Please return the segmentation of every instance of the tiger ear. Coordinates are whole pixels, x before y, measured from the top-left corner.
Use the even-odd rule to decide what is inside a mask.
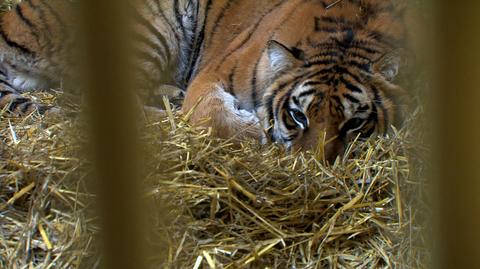
[[[274,40],[270,40],[267,44],[267,49],[270,71],[274,73],[278,73],[283,72],[300,64],[304,62],[304,52],[297,48],[290,48]]]
[[[391,82],[395,80],[401,69],[405,68],[406,62],[406,54],[403,49],[399,49],[388,53],[379,58],[373,65],[373,71],[378,74],[382,75],[386,80]]]

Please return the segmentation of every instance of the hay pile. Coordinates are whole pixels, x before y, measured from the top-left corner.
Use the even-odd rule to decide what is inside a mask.
[[[152,227],[149,243],[154,251],[149,261],[155,268],[425,268],[426,254],[418,212],[423,206],[423,178],[421,172],[422,160],[417,153],[418,149],[416,120],[410,121],[405,128],[388,138],[378,138],[352,144],[344,158],[332,166],[326,166],[309,153],[290,155],[275,145],[261,146],[255,143],[245,143],[240,147],[234,147],[229,142],[211,138],[208,133],[192,129],[178,115],[166,119],[147,122],[142,139],[148,146],[148,176],[145,180],[145,195],[152,203],[153,209],[149,210]],[[79,127],[75,120],[65,117],[43,117],[32,115],[25,119],[12,118],[2,113],[0,122],[0,268],[9,268],[96,268],[99,262],[93,241],[98,231],[95,221],[87,212],[94,198],[87,188],[86,179],[88,164],[78,157]],[[167,214],[163,216],[159,209],[167,200],[170,206]],[[53,96],[42,94],[43,102],[53,101]],[[411,118],[416,118],[420,112],[416,112]]]

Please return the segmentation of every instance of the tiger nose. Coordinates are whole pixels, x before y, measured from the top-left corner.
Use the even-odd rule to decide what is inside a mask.
[[[293,145],[292,149],[294,152],[298,151],[307,150],[311,150],[315,151],[320,152],[321,156],[317,157],[324,159],[328,163],[332,164],[336,160],[337,156],[341,156],[345,152],[346,146],[345,142],[342,138],[334,137],[336,138],[327,139],[328,142],[323,145],[321,150],[319,150],[320,145],[318,140],[303,140],[299,143]]]
[[[340,156],[344,153],[345,149],[345,144],[343,140],[338,138],[336,138],[331,141],[328,142],[324,147],[324,157],[327,163],[333,164],[338,156]]]

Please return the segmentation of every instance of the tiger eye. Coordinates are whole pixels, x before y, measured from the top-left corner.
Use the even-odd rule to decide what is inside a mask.
[[[354,130],[361,128],[365,121],[364,119],[358,118],[353,118],[349,120],[343,125],[343,126],[340,132],[343,134],[345,134],[349,131]]]
[[[306,128],[308,124],[308,120],[305,114],[301,111],[297,109],[295,109],[290,111],[290,114],[294,120],[302,125],[304,125],[299,127]]]

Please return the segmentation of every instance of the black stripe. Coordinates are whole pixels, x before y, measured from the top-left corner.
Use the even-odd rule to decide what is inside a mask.
[[[324,84],[323,82],[317,81],[307,81],[307,82],[302,85],[306,87],[312,86],[315,86]]]
[[[15,8],[16,13],[22,21],[23,22],[28,26],[33,28],[34,26],[31,21],[27,18],[25,16],[22,9],[21,4],[17,4]]]
[[[307,44],[311,47],[317,49],[322,49],[323,51],[328,50],[339,51],[343,52],[350,51],[353,49],[361,50],[368,54],[374,54],[371,56],[382,54],[382,50],[378,49],[378,45],[368,41],[362,40],[355,40],[347,45],[342,43],[344,42],[336,38],[331,38],[324,42],[320,43],[315,43],[311,38],[307,38]]]
[[[309,95],[310,95],[314,94],[318,91],[314,89],[312,89],[305,91],[298,95],[298,99],[299,98]]]
[[[216,70],[218,70],[220,67],[225,61],[227,59],[234,53],[245,45],[250,40],[253,35],[257,30],[257,28],[263,20],[263,19],[277,8],[283,4],[287,0],[282,0],[282,1],[278,3],[271,8],[258,19],[249,32],[246,38],[237,46],[226,54],[221,60],[217,66]]]
[[[370,67],[371,67],[369,63],[361,63],[355,60],[352,60],[348,61],[348,64],[356,67],[366,72],[368,72],[370,71]]]
[[[330,65],[337,64],[337,62],[338,61],[329,59],[327,60],[313,60],[315,61],[305,63],[303,67],[306,68],[317,65]]]
[[[370,124],[372,126],[366,130],[363,130],[362,129],[360,138],[364,138],[364,139],[369,137],[374,133],[377,121],[377,114],[376,110],[372,110],[372,111],[369,115],[364,126],[364,128]]]
[[[8,81],[1,79],[0,78],[0,83],[2,83],[11,88],[11,89],[15,89],[14,88]],[[0,93],[3,92],[7,91],[8,90],[1,89],[0,87]],[[8,77],[6,76],[5,76],[6,78]]]
[[[162,62],[158,60],[158,58],[147,52],[143,51],[136,51],[135,53],[135,57],[139,60],[143,60],[147,62],[153,63],[156,67],[158,71],[162,73],[164,71],[163,68],[164,68]],[[147,69],[146,71],[148,71]],[[151,70],[150,71],[151,73]]]
[[[282,87],[282,85],[278,88],[275,90],[273,94],[265,98],[263,98],[263,105],[266,106],[267,110],[267,117],[269,124],[273,119],[273,106],[272,108],[274,98],[276,93],[277,92],[287,85],[289,83],[285,83]],[[278,25],[270,35],[269,40],[271,40],[273,36],[275,36],[277,32],[277,30],[283,26],[284,24],[288,22],[291,17],[291,15],[295,13],[299,8],[298,6],[298,9],[293,10],[288,16],[288,19],[284,20],[280,25]],[[269,137],[272,137],[273,133],[273,128],[268,128],[267,132],[268,132]],[[262,57],[263,52],[263,50],[261,55],[260,53],[260,57]]]
[[[20,44],[9,38],[5,32],[4,31],[3,27],[0,26],[0,35],[5,42],[10,46],[15,48],[21,51],[26,54],[35,55],[33,51],[26,47],[21,44]]]
[[[174,35],[178,43],[180,40],[179,36],[176,30],[175,29],[171,24],[171,23],[166,17],[162,9],[160,2],[162,0],[147,0],[143,1],[148,8],[147,8],[154,17],[156,17],[159,15],[160,18],[163,22],[165,24],[170,28],[170,30]],[[155,5],[155,9],[152,5],[153,1]]]
[[[348,120],[343,126],[340,131],[340,136],[342,136],[342,137],[346,135],[348,131],[354,131],[362,127],[366,124],[366,119],[356,117]]]
[[[158,11],[161,19],[167,24],[171,31],[174,35],[178,43],[179,41],[180,43],[180,38],[178,33],[172,25],[170,21],[168,20],[163,11],[160,6]],[[158,1],[158,0],[154,2],[160,3]]]
[[[336,50],[331,50],[329,51],[322,51],[322,52],[311,57],[310,58],[312,59],[322,57],[339,57],[341,56],[339,52]]]
[[[235,75],[238,63],[237,61],[234,66],[231,70],[228,76],[228,84],[227,89],[231,95],[232,94],[235,98],[235,89],[234,85],[235,81]]]
[[[0,67],[0,75],[4,76],[5,78],[8,77],[7,72],[7,70],[2,70]]]
[[[23,97],[19,97],[17,98],[16,98],[9,104],[8,109],[10,112],[14,112],[19,105],[26,102],[31,101],[27,98]]]
[[[269,122],[274,119],[274,111],[273,104],[275,97],[289,85],[289,84],[294,83],[294,84],[291,89],[294,89],[301,81],[310,79],[324,72],[324,70],[322,70],[312,73],[313,72],[308,72],[280,84],[277,88],[273,90],[271,94],[265,98],[265,100],[264,105],[267,110],[267,118]],[[278,115],[278,106],[275,110],[275,114]]]
[[[296,17],[292,15],[294,14],[294,13],[300,10],[301,6],[302,5],[308,3],[307,1],[304,1],[289,13],[283,21],[275,27],[275,28],[271,33],[268,39],[268,40],[272,40],[273,37],[277,35],[278,30],[283,28],[285,24],[287,24],[293,16],[294,19]],[[301,41],[300,41],[293,47],[298,47],[301,45]],[[300,51],[303,53],[303,51],[299,50]],[[303,58],[302,59],[303,61]]]
[[[260,57],[255,64],[252,72],[251,83],[251,98],[254,110],[255,109],[256,109],[258,105],[257,94],[257,71],[260,61]]]
[[[375,130],[375,125],[371,125],[373,126],[366,131],[362,131],[361,133],[361,136],[360,137],[365,139],[366,138],[371,137]]]
[[[350,44],[350,48],[361,50],[362,50],[370,54],[380,54],[382,53],[381,50],[375,48],[373,47],[377,47],[377,45],[367,41],[363,40],[357,40]]]
[[[282,137],[284,141],[289,142],[293,141],[293,139],[294,141],[297,136],[298,138],[298,133],[294,133],[296,134],[293,134],[285,138],[286,137]]]
[[[343,94],[344,97],[354,103],[358,103],[357,104],[361,102],[356,98],[349,94]]]
[[[227,11],[236,1],[237,0],[228,0],[226,4],[226,5],[223,6],[218,17],[216,18],[209,36],[207,46],[210,46],[213,40],[214,35],[215,35],[217,30],[219,26],[220,21],[224,18]]]
[[[315,30],[317,32],[322,32],[333,33],[338,32],[340,31],[336,28],[332,27],[328,27],[322,26],[324,27],[317,27],[316,25]]]
[[[354,74],[346,68],[344,67],[336,67],[335,73],[340,73],[349,76],[354,79],[357,83],[361,84],[362,82],[362,80],[358,75]]]
[[[188,83],[191,82],[191,81],[195,67],[199,62],[199,58],[200,52],[204,44],[205,31],[206,25],[208,21],[208,18],[212,3],[212,0],[208,0],[205,10],[205,11],[202,28],[201,29],[196,40],[195,45],[193,52],[193,53],[190,59],[192,59],[186,78]]]
[[[343,103],[342,105],[340,98],[338,96],[334,95],[330,96],[330,98],[334,100],[338,105],[343,107]]]
[[[63,37],[67,36],[67,31],[65,25],[65,24],[62,19],[58,12],[47,3],[49,1],[40,1],[43,5],[52,15],[57,23],[58,26],[62,32],[63,36]]]
[[[333,87],[334,92],[338,92],[339,79],[334,76],[330,76],[329,81],[328,79],[327,84],[331,87]]]
[[[378,123],[378,111],[377,107],[374,102],[372,105],[372,111],[369,116],[369,120],[371,116],[372,120],[376,123]]]
[[[370,108],[368,104],[365,104],[365,105],[358,107],[357,111],[355,112],[364,112],[368,111],[369,107]]]
[[[301,106],[299,99],[301,96],[302,95],[298,96],[298,98],[295,96],[292,97],[292,100],[294,103],[295,104],[299,107]]]
[[[284,105],[284,110],[283,108],[284,113],[282,114],[282,118],[283,122],[288,130],[293,130],[297,128],[297,125],[295,123],[291,124],[289,123],[290,117],[287,112],[288,110],[287,106]]]
[[[266,107],[267,111],[267,119],[269,123],[273,120],[274,120],[273,103],[274,100],[278,92],[279,92],[285,88],[291,81],[287,82],[279,85],[279,87],[274,90],[271,95],[267,96],[265,99],[264,106]]]
[[[336,32],[337,29],[333,27],[329,27],[323,26],[322,21],[322,19],[318,17],[315,17],[315,23],[314,30],[317,32],[327,32],[331,33]]]
[[[182,16],[180,12],[179,0],[175,0],[173,4],[174,11],[175,17],[176,20],[178,25],[180,26],[180,30],[181,30],[184,37],[186,36],[185,29],[184,24],[183,26],[183,21]]]
[[[296,81],[288,90],[280,99],[278,102],[280,104],[282,104],[282,106],[286,106],[284,105],[289,102],[286,101],[290,98],[292,92],[296,89],[296,87],[300,84],[301,80],[300,79]],[[281,107],[279,104],[275,109],[275,114],[278,115],[279,115]]]
[[[353,92],[363,93],[362,92],[364,91],[358,87],[354,85],[348,81],[343,77],[340,77],[340,81],[344,84],[346,88]]]
[[[273,102],[276,96],[277,95],[271,94],[265,98],[265,102],[264,106],[266,107],[267,111],[267,119],[269,123],[273,120],[274,120],[273,106]],[[285,87],[286,85],[282,86]]]
[[[319,17],[321,18],[316,17],[317,20],[318,18],[318,23],[325,22],[323,23],[336,24],[353,24],[352,22],[345,19],[345,17],[339,16],[341,17],[325,16]]]
[[[338,39],[337,37],[333,37],[324,42],[316,43],[309,37],[307,39],[307,43],[310,47],[324,51],[328,50],[352,53],[351,50],[354,49],[360,50],[368,54],[372,54],[372,57],[379,54],[382,54],[382,50],[378,46],[378,45],[373,42],[365,40],[351,40],[345,39],[347,40]],[[369,60],[365,55],[361,58],[365,58]],[[352,29],[344,29],[347,31]]]
[[[196,49],[196,46],[200,46],[203,44],[198,44],[197,39],[197,32],[198,34],[197,28],[199,24],[199,19],[200,5],[197,0],[196,8],[196,12],[191,31],[192,31],[192,36],[186,36],[185,32],[183,32],[184,36],[182,42],[186,42],[186,48],[180,51],[180,59],[182,59],[182,66],[179,69],[181,73],[181,79],[180,80],[183,87],[186,88],[193,75],[194,75],[195,67],[197,59],[193,57],[193,53]],[[188,62],[183,62],[185,60]],[[205,23],[205,21],[202,22]]]
[[[51,29],[47,21],[44,9],[40,7],[33,4],[31,0],[26,0],[25,2],[29,5],[32,10],[36,11],[39,18],[38,23],[41,23],[42,29],[46,31],[48,37],[52,36],[52,34]],[[47,47],[51,47],[52,45],[51,39],[49,38],[45,38],[45,39],[47,43]]]
[[[345,116],[344,112],[344,108],[343,105],[339,105],[338,107],[335,107],[335,111],[340,115],[340,117],[344,118]]]
[[[309,74],[306,78],[305,76],[305,80],[314,79],[312,78],[323,80],[328,79],[331,75],[335,73],[335,69],[333,68],[329,68],[327,69],[323,69],[318,71],[314,73]],[[320,76],[321,75],[323,76]],[[319,76],[321,77],[318,77]]]
[[[374,93],[374,108],[376,104],[377,105],[378,105],[382,111],[384,118],[383,122],[384,124],[384,132],[385,134],[388,128],[388,112],[384,106],[383,103],[382,99],[378,90],[375,86],[372,86],[372,90]]]
[[[137,22],[143,26],[159,41],[167,60],[167,62],[170,62],[170,57],[171,57],[169,49],[168,44],[164,36],[159,32],[157,28],[156,28],[138,12],[135,12],[135,19],[139,20]]]
[[[368,57],[366,56],[353,51],[348,51],[347,54],[349,57],[353,57],[358,58],[367,62],[371,62],[372,60]]]
[[[360,138],[367,138],[371,136],[375,130],[377,119],[377,115],[376,108],[374,109],[372,109],[372,111],[369,115],[364,126],[364,127],[368,125],[373,122],[373,123],[369,129],[365,131],[363,130],[362,129]]]
[[[133,34],[133,38],[138,42],[143,43],[141,44],[145,45],[151,50],[152,54],[156,54],[161,60],[166,61],[162,63],[162,68],[159,70],[162,71],[165,69],[167,61],[168,61],[167,57],[164,53],[166,52],[159,50],[158,51],[158,47],[155,43],[145,36],[140,34],[139,32],[135,31]]]
[[[35,38],[36,42],[39,43],[39,37],[37,27],[27,18],[23,12],[22,4],[18,4],[15,8],[16,13],[22,22],[29,28],[30,32]]]
[[[338,50],[338,47],[334,44],[326,42],[322,42],[318,43],[314,42],[311,37],[307,37],[307,45],[308,45],[312,48],[316,49],[320,49],[320,47],[324,51],[327,49]]]
[[[7,90],[0,90],[0,99],[5,97],[11,94],[15,94],[15,92]]]

